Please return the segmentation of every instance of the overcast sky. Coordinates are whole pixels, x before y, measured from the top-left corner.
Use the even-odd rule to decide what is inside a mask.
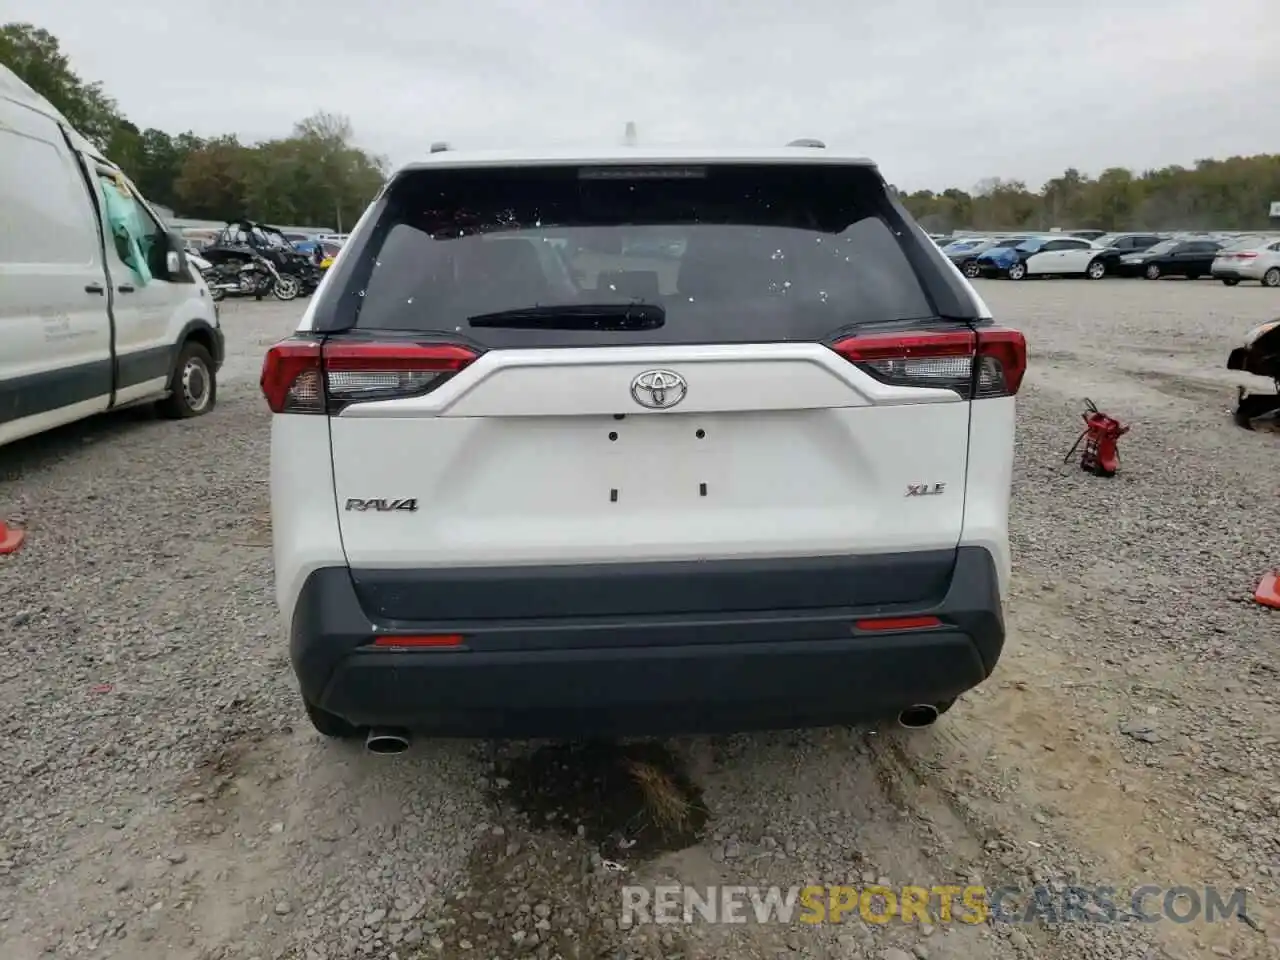
[[[360,144],[399,163],[423,154],[435,139],[460,147],[619,143],[627,120],[636,121],[641,142],[772,146],[806,135],[874,157],[890,180],[907,189],[972,186],[983,177],[1021,178],[1036,186],[1071,165],[1093,174],[1110,165],[1145,167],[1280,149],[1280,0],[902,0],[872,3],[851,0],[315,0],[0,0],[0,20],[28,20],[55,32],[82,78],[99,80],[138,126],[258,139],[285,134],[294,120],[322,108],[350,116]]]

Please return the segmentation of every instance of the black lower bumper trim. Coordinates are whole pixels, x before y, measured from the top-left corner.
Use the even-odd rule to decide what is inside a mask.
[[[941,596],[952,578],[956,555],[954,549],[871,556],[810,557],[755,560],[690,561],[438,569],[352,569],[350,573],[360,605],[375,621],[524,620],[537,618],[662,616],[740,611],[774,611],[924,602]]]
[[[317,569],[306,581],[292,621],[291,655],[306,700],[358,726],[400,726],[436,734],[470,736],[562,736],[819,726],[889,716],[912,704],[945,702],[982,682],[992,672],[1003,648],[1004,628],[995,567],[987,550],[966,547],[954,553],[950,576],[930,600],[907,604],[756,610],[729,607],[717,613],[560,616],[555,618],[397,621],[375,620],[362,608],[349,572],[344,568]],[[463,649],[393,650],[372,647],[375,636],[398,634],[458,634],[466,639]],[[859,618],[936,616],[939,626],[896,632],[864,632],[853,627]]]

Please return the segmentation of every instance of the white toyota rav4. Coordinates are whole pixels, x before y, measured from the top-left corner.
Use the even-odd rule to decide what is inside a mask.
[[[291,658],[311,721],[326,736],[368,735],[375,749],[402,749],[413,731],[466,736],[602,735],[830,725],[897,716],[906,726],[926,725],[994,670],[1004,642],[1002,603],[1010,568],[1007,531],[1016,395],[1027,363],[1024,336],[994,323],[984,302],[897,201],[873,162],[795,146],[754,151],[666,152],[628,147],[585,154],[437,153],[394,174],[358,224],[293,335],[269,349],[260,383],[272,413],[271,494],[278,601],[291,634]]]

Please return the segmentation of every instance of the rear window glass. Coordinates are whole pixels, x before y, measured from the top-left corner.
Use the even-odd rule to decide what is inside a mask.
[[[341,311],[355,311],[357,329],[440,333],[492,347],[822,340],[847,326],[933,317],[931,304],[902,246],[904,242],[886,219],[890,199],[874,168],[806,165],[714,165],[696,168],[559,167],[418,171],[397,182],[355,268]],[[517,329],[470,325],[469,318],[517,308],[649,303],[661,307],[666,319],[657,329],[555,329],[552,321]]]
[[[1231,241],[1221,248],[1225,251],[1241,251],[1258,249],[1267,242],[1263,239],[1258,237],[1248,237]]]

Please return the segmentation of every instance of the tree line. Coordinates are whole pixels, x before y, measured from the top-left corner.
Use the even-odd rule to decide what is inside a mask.
[[[355,147],[349,120],[322,112],[297,123],[288,137],[246,145],[233,135],[202,139],[190,131],[176,135],[152,128],[139,131],[98,83],[77,76],[52,33],[29,24],[9,23],[0,28],[0,60],[56,106],[78,130],[101,146],[151,200],[189,217],[225,220],[243,216],[274,223],[351,225],[386,178],[386,161]],[[1197,160],[1193,167],[1171,166],[1139,173],[1115,166],[1092,178],[1072,167],[1034,191],[1021,181],[990,178],[969,191],[956,188],[899,193],[905,205],[928,231],[1071,228],[1078,229],[1257,229],[1279,226],[1269,219],[1269,203],[1280,200],[1280,154]]]
[[[1269,219],[1270,202],[1280,201],[1280,153],[1223,159],[1201,159],[1190,168],[1175,165],[1139,173],[1123,168],[1108,168],[1094,179],[1071,167],[1035,192],[1019,180],[985,179],[970,192],[952,188],[938,193],[927,190],[898,194],[906,207],[930,232],[946,232],[958,229],[1016,230],[1022,229],[1045,230],[1056,225],[1069,229],[1137,230],[1220,229],[1227,230],[1280,229],[1280,222]]]
[[[97,82],[86,81],[75,72],[54,35],[29,23],[7,23],[0,27],[0,61],[49,101],[78,129],[124,171],[150,201],[170,208],[183,217],[224,221],[244,217],[270,223],[351,227],[387,177],[386,160],[354,146],[352,126],[345,117],[321,112],[298,122],[288,137],[246,144],[232,134],[206,138],[189,131],[175,134],[153,128],[139,129]]]

